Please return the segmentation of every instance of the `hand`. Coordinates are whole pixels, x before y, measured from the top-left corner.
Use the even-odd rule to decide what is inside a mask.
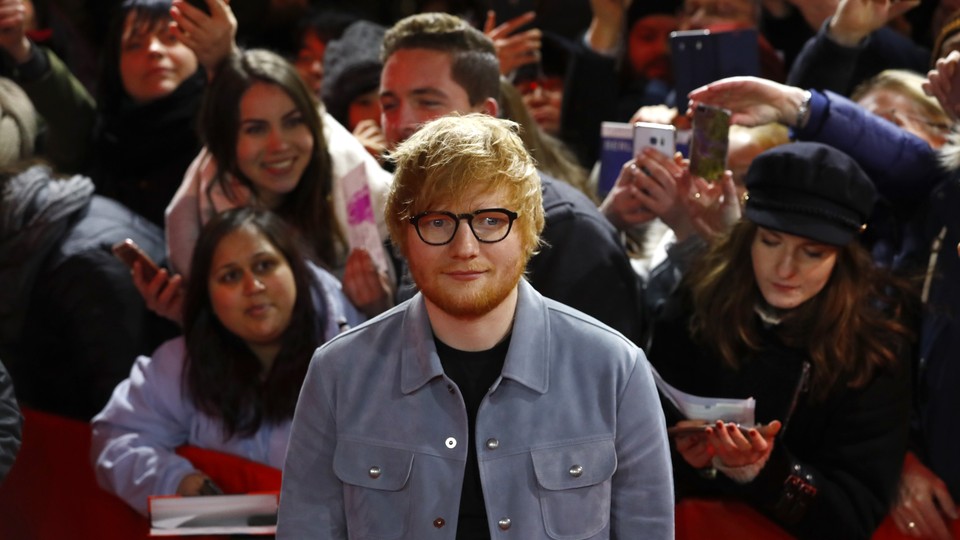
[[[905,459],[900,482],[898,498],[890,513],[897,528],[906,535],[939,540],[949,540],[953,538],[948,521],[957,519],[957,509],[943,481],[925,466],[920,461],[912,452],[908,452]]]
[[[181,480],[177,487],[176,494],[180,496],[196,496],[214,494],[209,492],[208,488],[205,487],[205,481],[209,480],[208,476],[200,472],[196,472],[187,475]]]
[[[891,20],[907,12],[920,4],[919,0],[840,0],[835,12],[829,23],[827,31],[831,39],[844,46],[851,47],[857,46],[865,37],[887,24]]]
[[[183,278],[178,274],[171,277],[166,269],[161,268],[151,281],[146,280],[139,262],[135,262],[131,271],[134,284],[144,300],[148,309],[182,326],[183,292]]]
[[[644,198],[642,177],[648,175],[642,169],[638,158],[625,163],[613,187],[599,206],[600,211],[617,230],[625,230],[637,225],[648,222],[658,215],[644,205],[642,198]]]
[[[740,202],[731,171],[727,170],[720,182],[710,183],[701,178],[688,174],[680,178],[681,189],[685,192],[693,191],[693,196],[682,199],[686,204],[686,210],[692,225],[698,235],[705,239],[710,239],[726,233],[738,222],[741,216]],[[687,182],[691,183],[690,188],[685,187]]]
[[[378,270],[368,252],[363,249],[353,249],[348,256],[342,282],[345,293],[355,307],[367,316],[372,317],[388,309],[393,306],[393,289],[386,274]]]
[[[386,154],[387,144],[385,136],[378,122],[371,119],[364,119],[357,123],[353,130],[353,134],[360,142],[368,152],[382,164]]]
[[[805,91],[801,88],[789,86],[756,77],[740,76],[722,79],[693,90],[689,93],[690,105],[688,110],[692,111],[699,102],[722,107],[731,110],[731,123],[747,126],[755,126],[775,122],[790,126],[796,122],[800,106],[805,96]]]
[[[536,15],[534,11],[528,12],[497,26],[495,11],[487,11],[487,16],[484,28],[484,34],[494,42],[500,65],[500,75],[507,75],[521,66],[534,63],[540,60],[540,55],[542,32],[534,27],[514,35],[517,29],[533,21]]]
[[[774,447],[774,439],[781,427],[781,422],[774,420],[765,426],[750,429],[746,435],[733,423],[728,423],[718,420],[714,426],[708,427],[705,431],[707,445],[712,448],[716,456],[723,465],[729,468],[741,467],[751,465],[767,458]]]
[[[636,160],[640,170],[639,181],[640,192],[639,197],[642,204],[661,219],[675,233],[677,240],[682,242],[695,233],[687,206],[687,200],[693,193],[688,184],[683,184],[683,179],[689,174],[687,161],[678,153],[670,158],[651,148],[644,148]]]
[[[205,68],[208,78],[212,78],[215,74],[217,67],[237,49],[235,40],[237,28],[237,21],[230,7],[228,0],[205,0],[210,10],[210,16],[182,0],[174,0],[170,12],[172,20],[171,32],[197,55],[198,62]]]
[[[675,447],[677,451],[685,461],[695,469],[702,469],[710,466],[715,450],[708,444],[705,432],[678,435],[675,439]],[[682,420],[676,424],[678,427],[703,425],[703,422],[698,420]]]
[[[615,50],[622,40],[623,22],[632,0],[590,0],[593,16],[586,34],[586,41],[593,50],[600,52],[609,52]]]
[[[960,74],[957,67],[960,62],[960,51],[952,51],[945,57],[938,59],[934,69],[928,72],[927,79],[922,86],[925,93],[936,98],[945,112],[955,122],[960,120],[960,80],[955,79]]]
[[[32,44],[26,36],[27,6],[23,0],[0,0],[0,46],[17,64],[21,64],[29,60]]]

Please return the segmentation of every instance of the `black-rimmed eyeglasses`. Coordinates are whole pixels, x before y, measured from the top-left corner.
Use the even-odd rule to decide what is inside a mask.
[[[456,234],[461,220],[466,220],[471,230],[478,241],[485,243],[494,243],[502,241],[510,232],[513,223],[518,217],[518,213],[502,208],[479,209],[471,213],[456,214],[444,211],[425,211],[408,219],[415,228],[420,238],[424,243],[435,246],[445,245],[451,242]]]

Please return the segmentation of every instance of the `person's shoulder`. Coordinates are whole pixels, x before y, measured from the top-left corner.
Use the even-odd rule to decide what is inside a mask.
[[[383,347],[398,348],[402,340],[402,328],[405,316],[410,299],[380,314],[373,318],[339,334],[319,347],[314,357],[315,361],[320,362],[347,363],[351,366],[366,362],[376,362],[381,359],[379,355],[366,354],[362,351],[375,350],[383,350]]]
[[[147,384],[157,385],[161,383],[179,386],[186,361],[187,352],[185,340],[182,336],[178,336],[162,343],[148,356],[144,355],[137,357],[131,369],[130,382],[136,386]]]
[[[584,194],[569,184],[540,171],[544,212],[547,223],[568,219],[572,220],[589,221],[606,232],[615,233],[615,229],[600,212],[596,205]]]
[[[567,339],[585,340],[610,347],[634,349],[638,346],[620,332],[595,318],[585,313],[567,305],[549,298],[543,297],[544,304],[551,322],[551,327],[559,331],[559,335],[563,335]]]

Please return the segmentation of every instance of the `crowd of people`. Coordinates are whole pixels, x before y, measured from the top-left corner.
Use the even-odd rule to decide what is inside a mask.
[[[24,406],[92,423],[91,463],[99,485],[145,515],[149,495],[195,496],[217,491],[209,475],[175,450],[185,444],[230,454],[282,470],[278,538],[491,538],[505,532],[525,538],[673,538],[677,501],[702,498],[740,501],[798,538],[869,538],[888,515],[903,536],[944,540],[960,536],[960,361],[960,129],[960,6],[951,0],[637,0],[342,2],[119,0],[86,12],[22,0],[0,0],[0,276],[7,277],[0,307],[0,481],[16,459]],[[738,36],[758,62],[747,72],[725,73],[686,93],[673,32]],[[603,121],[669,124],[681,143],[671,156],[646,147],[625,160],[609,193],[598,190]],[[729,116],[724,173],[714,180],[693,173],[685,140],[695,110],[722,108]],[[670,398],[676,390],[713,399],[754,400],[749,419],[693,416]],[[127,238],[143,256],[132,264],[115,256],[113,247]]]

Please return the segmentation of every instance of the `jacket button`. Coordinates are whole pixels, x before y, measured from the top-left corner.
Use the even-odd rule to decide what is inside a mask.
[[[512,523],[511,519],[506,517],[505,518],[501,518],[498,522],[498,527],[502,530],[506,531],[507,530],[511,527]]]
[[[569,468],[569,473],[572,477],[579,478],[583,473],[583,467],[580,465],[574,465]]]
[[[447,448],[452,449],[456,447],[457,443],[456,439],[452,437],[449,437],[445,440],[445,444]]]
[[[433,522],[434,527],[439,528],[443,528],[445,524],[445,520],[441,517],[437,517]]]
[[[381,467],[377,466],[373,466],[369,469],[368,473],[371,478],[376,479],[380,477],[382,473]]]
[[[496,450],[499,446],[499,441],[495,438],[491,438],[486,441],[486,447],[490,450]]]

